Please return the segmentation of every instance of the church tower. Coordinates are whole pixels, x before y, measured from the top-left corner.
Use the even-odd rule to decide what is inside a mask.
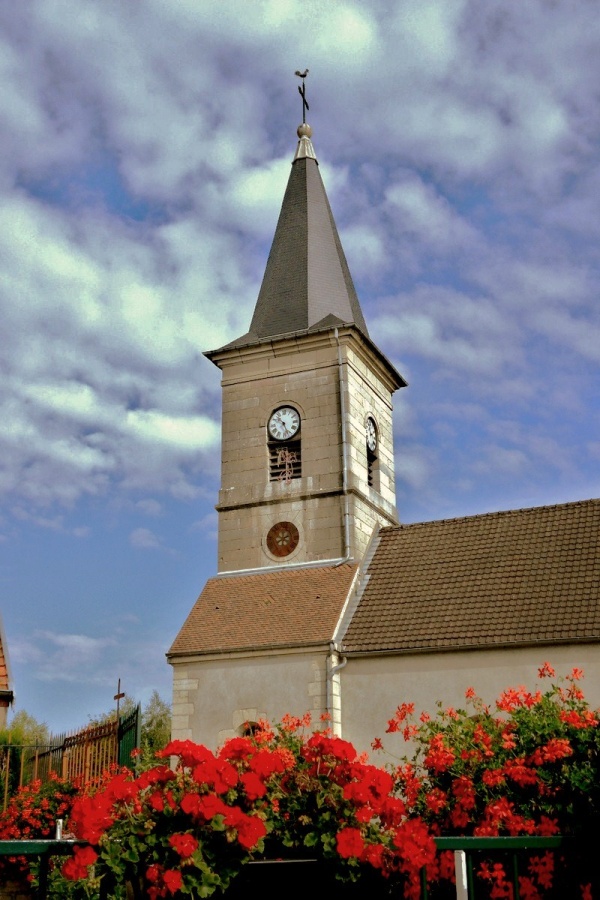
[[[219,526],[218,571],[223,573],[302,564],[361,559],[375,526],[396,524],[391,395],[406,382],[370,339],[324,188],[311,138],[311,127],[304,123],[298,129],[298,145],[249,332],[206,356],[222,370],[222,452],[221,485],[218,502]]]
[[[172,737],[217,744],[265,718],[276,723],[287,713],[327,716],[336,735],[342,733],[340,636],[345,626],[345,611],[355,604],[361,561],[377,526],[396,525],[391,396],[405,382],[369,337],[319,171],[309,126],[303,123],[264,277],[248,333],[205,355],[222,371],[222,458],[219,512],[218,574],[208,580],[166,656],[173,667]]]

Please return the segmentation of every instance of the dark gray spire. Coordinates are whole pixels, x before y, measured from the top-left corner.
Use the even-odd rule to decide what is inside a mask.
[[[233,342],[232,346],[337,324],[354,324],[368,337],[368,331],[348,267],[322,180],[311,140],[311,127],[305,124],[298,128],[299,140],[265,272],[251,324],[249,333]]]

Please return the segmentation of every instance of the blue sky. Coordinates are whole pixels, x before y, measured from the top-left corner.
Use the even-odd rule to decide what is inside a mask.
[[[598,424],[600,188],[600,23],[593,4],[578,0],[483,3],[479,0],[404,0],[366,3],[294,0],[242,2],[33,0],[0,9],[1,96],[0,361],[0,564],[1,604],[18,710],[23,708],[57,732],[78,727],[110,707],[119,677],[126,692],[145,703],[154,689],[169,697],[171,676],[164,655],[207,578],[216,572],[216,502],[219,474],[219,372],[202,354],[247,331],[288,175],[302,113],[294,70],[308,66],[307,92],[315,149],[371,335],[410,384],[395,397],[395,441],[399,516],[405,523],[599,496],[600,429]]]

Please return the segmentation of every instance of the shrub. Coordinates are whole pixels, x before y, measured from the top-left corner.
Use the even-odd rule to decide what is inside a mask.
[[[435,851],[434,836],[568,835],[576,844],[556,862],[550,853],[531,853],[520,872],[519,889],[522,900],[573,897],[574,886],[584,900],[590,900],[597,889],[593,853],[587,844],[595,837],[600,821],[600,727],[580,688],[581,671],[574,670],[564,679],[549,680],[547,689],[530,692],[521,686],[504,691],[491,708],[469,687],[462,710],[438,708],[435,715],[416,718],[413,704],[402,703],[388,724],[388,732],[400,732],[411,747],[403,758],[378,767],[325,727],[311,731],[310,718],[286,717],[275,729],[264,723],[250,736],[230,739],[217,753],[190,741],[174,741],[156,755],[156,764],[137,775],[128,770],[110,769],[99,785],[77,789],[56,779],[45,786],[37,783],[19,792],[0,821],[3,837],[52,836],[56,818],[69,816],[69,828],[89,843],[53,872],[51,897],[96,898],[102,881],[104,895],[116,898],[206,896],[225,889],[250,860],[302,856],[316,857],[339,882],[367,884],[373,896],[389,887],[398,897],[419,898],[421,870],[425,870],[432,897],[443,896],[453,881],[452,855]],[[482,857],[477,869],[482,897],[512,898],[503,860]],[[540,679],[554,679],[554,672],[547,662],[539,670]],[[376,737],[373,748],[382,751],[384,742]]]
[[[593,880],[593,872],[583,872],[591,857],[585,845],[596,832],[600,821],[600,793],[599,764],[600,732],[597,713],[591,710],[578,683],[583,673],[576,668],[564,679],[558,679],[545,690],[532,693],[522,686],[504,691],[490,709],[471,687],[466,690],[464,709],[443,709],[440,704],[434,717],[422,714],[416,724],[413,704],[401,704],[388,724],[388,732],[401,732],[406,740],[412,742],[412,751],[396,769],[397,787],[415,813],[421,816],[435,835],[574,835],[579,852],[562,857],[562,869],[579,869],[584,884]],[[552,886],[552,855],[532,857],[528,874],[522,877],[521,897],[537,898]],[[503,866],[484,866],[479,873],[492,884],[490,897],[508,896]],[[539,679],[552,679],[556,672],[545,662],[539,670]]]
[[[137,777],[116,775],[99,791],[79,799],[73,806],[71,823],[77,834],[92,844],[111,881],[111,897],[125,897],[128,882],[140,895],[155,898],[187,893],[204,897],[225,888],[248,860],[266,855],[310,854],[328,862],[339,879],[352,881],[364,870],[377,870],[383,877],[403,877],[407,896],[418,896],[420,867],[434,860],[435,846],[421,818],[407,815],[405,803],[393,793],[394,781],[390,774],[358,757],[352,745],[325,732],[304,733],[304,721],[288,718],[274,732],[266,725],[251,737],[233,738],[216,753],[189,741],[172,741],[158,756],[177,756],[175,768],[160,764]],[[78,866],[69,862],[63,870],[66,876],[83,876],[94,855]]]
[[[0,816],[0,840],[51,838],[55,837],[56,819],[68,817],[74,799],[78,793],[78,787],[52,773],[47,783],[36,780],[18,789],[11,799],[6,809]],[[29,861],[25,857],[11,858],[0,858],[0,877],[4,880],[36,880],[37,866],[30,867]]]

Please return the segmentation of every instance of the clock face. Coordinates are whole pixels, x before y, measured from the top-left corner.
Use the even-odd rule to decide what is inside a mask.
[[[276,410],[271,416],[268,422],[268,430],[269,434],[273,439],[281,441],[288,440],[298,433],[300,426],[300,417],[298,413],[294,408],[287,406],[283,406]]]
[[[366,422],[366,433],[367,447],[373,454],[377,447],[377,427],[374,419],[370,415]]]

